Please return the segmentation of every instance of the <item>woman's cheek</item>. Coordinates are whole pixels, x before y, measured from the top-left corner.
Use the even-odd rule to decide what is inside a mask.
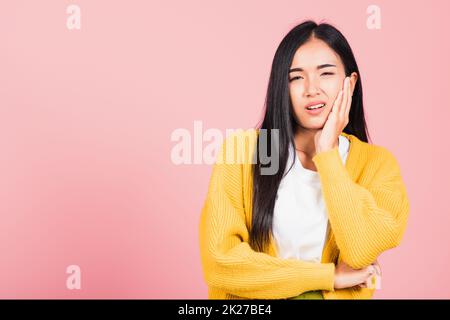
[[[332,103],[337,97],[340,89],[340,85],[339,82],[335,81],[331,82],[330,80],[330,83],[328,83],[324,84],[323,88],[327,95],[329,97],[333,100]]]
[[[299,86],[292,86],[290,89],[290,94],[292,103],[295,109],[299,109],[301,106],[301,101],[303,93],[303,89]]]

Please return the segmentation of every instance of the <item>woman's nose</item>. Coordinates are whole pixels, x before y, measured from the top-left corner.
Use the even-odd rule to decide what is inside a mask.
[[[313,80],[306,83],[305,88],[305,94],[308,96],[313,96],[319,93],[320,91],[320,87],[318,82]]]

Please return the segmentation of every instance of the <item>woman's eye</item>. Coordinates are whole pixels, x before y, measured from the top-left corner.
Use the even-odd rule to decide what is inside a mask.
[[[294,77],[290,79],[288,80],[291,81],[299,79],[304,79],[300,76],[296,76],[298,77]],[[320,75],[334,75],[334,73],[330,72],[325,72]]]

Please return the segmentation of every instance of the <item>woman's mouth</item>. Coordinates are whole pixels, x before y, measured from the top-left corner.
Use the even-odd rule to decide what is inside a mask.
[[[315,115],[316,115],[322,112],[325,106],[325,104],[323,103],[319,103],[321,104],[313,105],[309,106],[304,109],[310,114]]]

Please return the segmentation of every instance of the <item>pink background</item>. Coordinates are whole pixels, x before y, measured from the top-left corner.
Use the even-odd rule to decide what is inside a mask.
[[[450,214],[449,205],[450,155],[448,148],[450,109],[449,89],[450,49],[448,38],[450,5],[448,1],[284,1],[68,1],[54,0],[32,1],[4,0],[0,5],[0,298],[207,298],[207,288],[202,276],[198,244],[198,223],[211,172],[210,164],[174,166],[169,155],[172,148],[171,133],[178,128],[185,128],[193,134],[193,121],[202,120],[204,129],[251,128],[260,119],[272,58],[281,39],[293,26],[308,18],[334,24],[345,34],[353,49],[361,71],[369,129],[374,143],[388,148],[398,157],[411,202],[410,220],[401,246],[383,254],[380,259],[383,272],[382,290],[376,293],[375,298],[450,298]],[[66,289],[66,267],[72,264],[80,265],[82,273],[82,290]],[[71,3],[81,7],[81,30],[68,31],[66,8]],[[366,28],[367,8],[371,3],[381,7],[381,31]]]

